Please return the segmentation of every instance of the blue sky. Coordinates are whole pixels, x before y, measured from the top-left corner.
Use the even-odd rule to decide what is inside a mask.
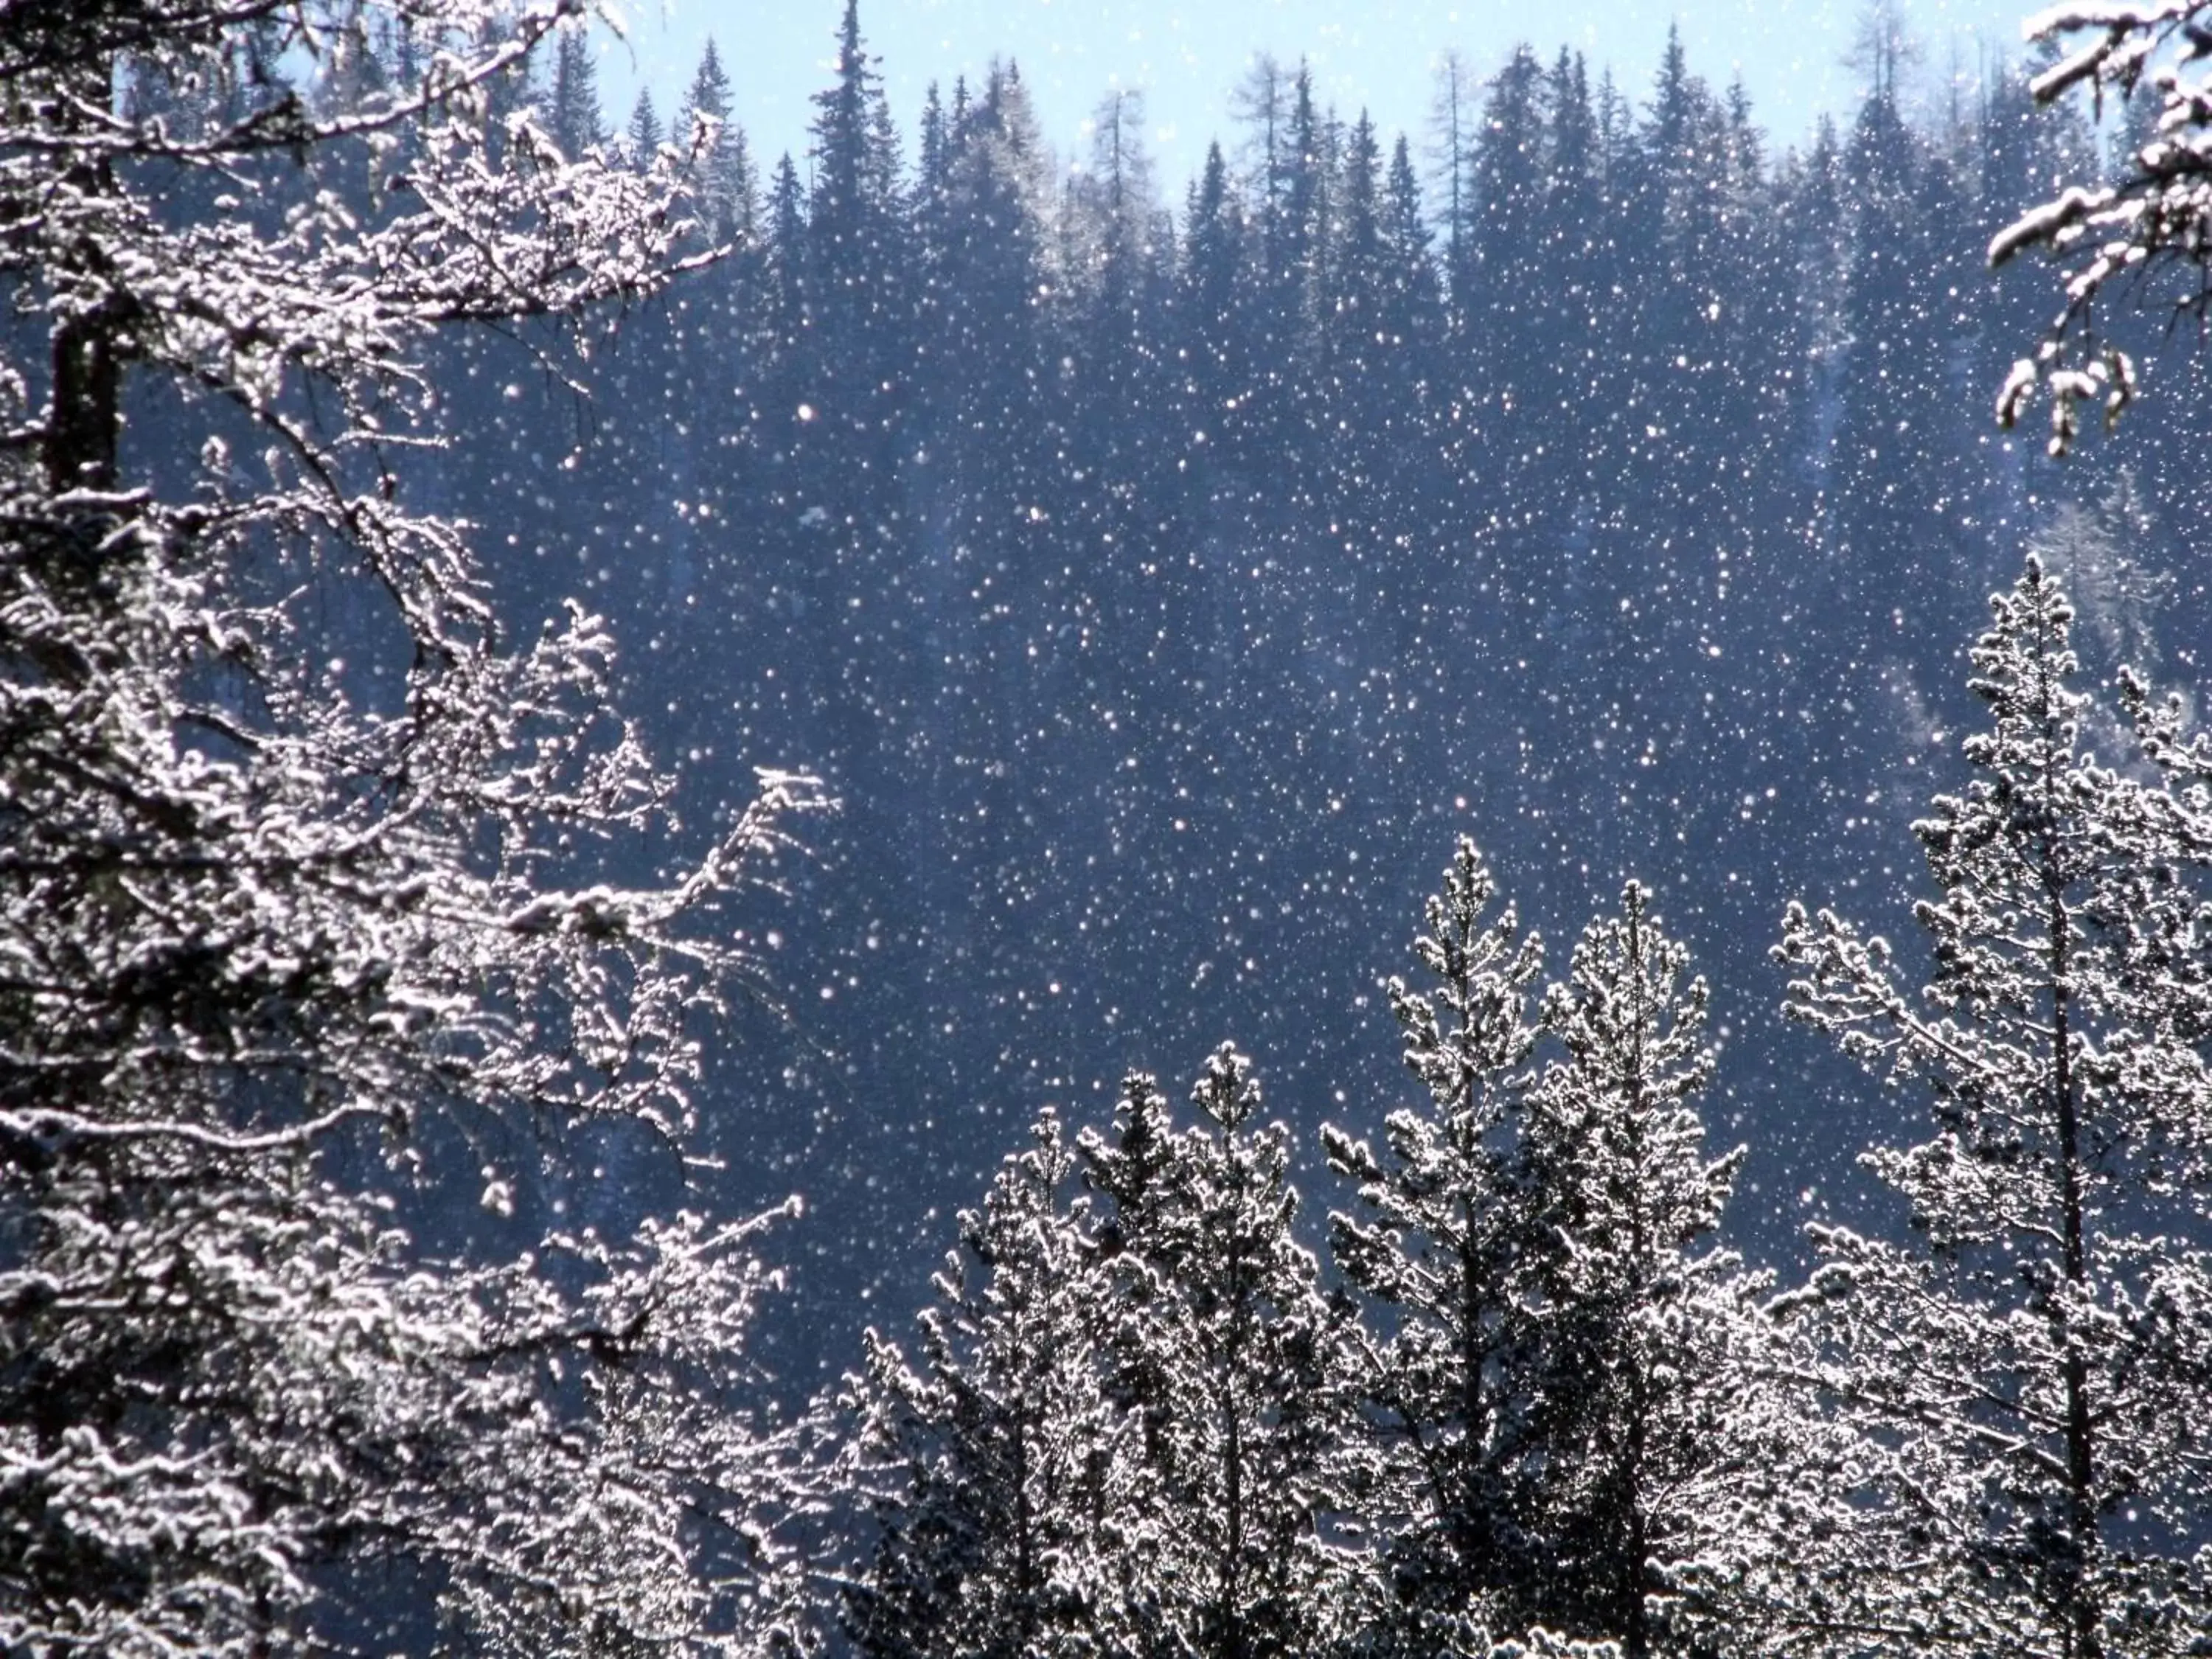
[[[1035,93],[1048,136],[1064,158],[1082,153],[1084,120],[1103,94],[1115,85],[1142,88],[1162,182],[1176,200],[1211,137],[1224,132],[1230,92],[1255,51],[1310,61],[1325,98],[1347,117],[1367,106],[1385,134],[1407,130],[1421,142],[1436,60],[1449,46],[1486,74],[1515,41],[1527,40],[1547,58],[1563,43],[1586,51],[1595,70],[1609,63],[1626,92],[1641,104],[1671,20],[1680,22],[1694,70],[1720,85],[1741,68],[1759,118],[1779,149],[1801,143],[1820,112],[1850,108],[1857,79],[1844,64],[1861,0],[862,0],[862,27],[881,63],[899,126],[909,139],[927,82],[980,75],[993,55],[1015,58]],[[610,118],[622,120],[642,77],[666,114],[710,32],[719,42],[736,86],[738,114],[765,166],[787,148],[803,159],[808,94],[823,82],[842,0],[622,0],[630,42],[609,46],[603,70]],[[1905,0],[1904,10],[1926,49],[1917,74],[1932,96],[1954,69],[1970,82],[1983,52],[2020,55],[2019,24],[2037,0]]]

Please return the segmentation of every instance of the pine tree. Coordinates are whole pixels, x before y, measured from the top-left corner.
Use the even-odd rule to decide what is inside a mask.
[[[1559,479],[1577,496],[1595,495],[1591,457],[1606,448],[1607,422],[1592,413],[1611,408],[1621,394],[1616,383],[1620,308],[1611,302],[1613,260],[1600,133],[1583,58],[1563,48],[1544,79],[1546,173],[1533,234],[1536,246],[1531,257],[1537,276],[1528,340],[1521,349],[1534,374],[1528,413],[1533,433],[1553,463],[1537,488],[1556,494]]]
[[[1477,198],[1469,276],[1478,297],[1468,314],[1468,347],[1480,398],[1480,422],[1502,434],[1522,428],[1536,409],[1536,386],[1547,374],[1540,326],[1551,273],[1544,268],[1540,218],[1549,170],[1540,106],[1542,70],[1529,48],[1519,45],[1490,82],[1472,158],[1472,174]],[[1492,470],[1505,489],[1508,514],[1517,520],[1528,511],[1527,466],[1535,446],[1509,442],[1500,447],[1512,463]]]
[[[767,242],[763,252],[759,326],[763,349],[763,401],[774,417],[767,431],[772,457],[780,468],[787,468],[794,453],[812,438],[812,399],[819,395],[815,370],[816,343],[812,335],[813,287],[805,188],[792,155],[780,156],[769,188],[767,206]]]
[[[1897,70],[1893,44],[1873,54],[1875,89],[1863,107],[1842,158],[1849,232],[1838,317],[1847,347],[1839,358],[1840,404],[1824,503],[1826,533],[1837,553],[1834,604],[1863,631],[1845,647],[1862,665],[1879,660],[1880,639],[1917,571],[1969,555],[1971,541],[1960,524],[1961,465],[1950,415],[1952,391],[1932,366],[1946,360],[1954,337],[1947,294],[1966,277],[1954,267],[1950,227],[1958,215],[1954,181],[1946,161],[1910,126],[1891,88]],[[1921,611],[1920,621],[1952,625],[1953,617]],[[1956,626],[1973,625],[1962,592]]]
[[[951,167],[954,139],[954,124],[945,110],[936,81],[928,84],[918,132],[919,167],[914,191],[913,213],[927,240],[936,240],[931,234],[942,215],[951,188]]]
[[[1732,1640],[1730,1608],[1717,1600],[1712,1578],[1741,1579],[1776,1540],[1757,1531],[1752,1495],[1778,1478],[1759,1439],[1774,1414],[1752,1381],[1766,1344],[1736,1256],[1711,1243],[1745,1150],[1708,1160],[1695,1100],[1711,1078],[1704,981],[1684,981],[1687,951],[1662,933],[1642,886],[1630,883],[1619,916],[1590,923],[1576,947],[1571,978],[1547,990],[1542,1025],[1560,1047],[1529,1097],[1523,1143],[1534,1245],[1521,1280],[1530,1302],[1529,1420],[1521,1448],[1528,1477],[1529,1576],[1517,1589],[1526,1620],[1620,1642],[1629,1659]]]
[[[757,236],[759,212],[758,184],[744,133],[734,119],[732,85],[714,41],[709,38],[676,120],[676,140],[694,153],[701,209],[709,237],[718,244],[750,245]]]
[[[1403,1516],[1388,1546],[1394,1608],[1385,1618],[1401,1651],[1479,1651],[1485,1612],[1531,1567],[1522,1558],[1518,1468],[1528,1431],[1528,1398],[1518,1391],[1526,1333],[1519,1312],[1532,1200],[1519,1167],[1517,1133],[1537,1036],[1528,1001],[1543,961],[1539,940],[1522,938],[1513,908],[1491,915],[1495,881],[1472,841],[1462,840],[1413,950],[1435,986],[1425,994],[1391,980],[1389,1002],[1405,1037],[1404,1061],[1428,1094],[1424,1104],[1389,1116],[1382,1154],[1333,1126],[1322,1137],[1332,1170],[1358,1182],[1360,1213],[1331,1215],[1334,1257],[1349,1281],[1383,1312],[1389,1334],[1359,1379],[1386,1462],[1370,1479],[1369,1509]]]
[[[960,1244],[934,1282],[937,1300],[924,1314],[920,1369],[895,1345],[871,1333],[866,1374],[851,1384],[860,1415],[857,1457],[877,1540],[867,1568],[844,1592],[844,1622],[861,1652],[887,1659],[1003,1659],[1128,1650],[1127,1617],[1115,1587],[1145,1569],[1141,1528],[1133,1523],[1132,1429],[1108,1392],[1106,1294],[1087,1200],[1071,1194],[1076,1158],[1049,1113],[1034,1127],[1032,1149],[1004,1164],[982,1208],[960,1214]]]
[[[1395,143],[1379,216],[1385,265],[1376,307],[1382,331],[1394,346],[1402,343],[1414,361],[1425,355],[1419,349],[1437,338],[1441,324],[1441,300],[1420,189],[1408,142],[1401,134]]]
[[[1537,252],[1539,216],[1549,168],[1540,111],[1543,72],[1532,51],[1518,45],[1490,83],[1473,158],[1477,217],[1473,254],[1479,282],[1491,298],[1485,313],[1504,313],[1499,326],[1512,331],[1516,308],[1527,297],[1519,289]]]
[[[1047,447],[1059,442],[1044,416],[1042,378],[1035,372],[1055,319],[1044,303],[1052,259],[1046,209],[1051,185],[1049,162],[1026,88],[1012,65],[993,63],[980,96],[972,101],[950,142],[945,200],[935,219],[927,298],[934,337],[920,380],[931,410],[927,438],[934,475],[969,508],[949,534],[989,568],[1009,557],[1009,544],[1032,535],[1030,510],[1048,497]]]
[[[841,434],[856,441],[877,489],[887,490],[892,470],[886,442],[896,424],[896,367],[904,357],[900,324],[908,313],[903,286],[898,147],[876,60],[866,49],[860,29],[858,0],[848,0],[838,31],[835,82],[815,95],[811,128],[812,187],[808,205],[808,271],[816,343],[811,405]]]
[[[733,109],[732,85],[721,60],[716,41],[710,36],[706,43],[687,91],[679,106],[675,127],[678,140],[688,144],[695,142],[694,132],[700,118],[704,118],[717,132],[729,121]],[[712,134],[705,140],[706,148],[711,148]]]
[[[838,35],[836,82],[816,96],[812,132],[815,173],[810,220],[819,249],[817,256],[829,291],[848,295],[848,306],[863,306],[874,298],[864,290],[888,278],[896,215],[897,151],[879,75],[861,37],[857,0],[848,0]]]
[[[2212,1335],[2203,1231],[2209,1212],[2197,1161],[2208,1118],[2201,970],[2185,939],[2203,913],[2203,740],[2185,736],[2178,713],[2132,691],[2146,772],[2103,768],[2081,742],[2094,706],[2075,685],[2071,605],[2033,556],[1973,651],[1973,686],[1989,720],[1962,745],[1972,781],[1916,825],[1937,894],[1915,908],[1933,952],[1924,997],[1905,993],[1890,947],[1829,914],[1790,910],[1779,955],[1796,971],[1790,1010],[1891,1077],[1932,1095],[1935,1137],[1911,1148],[1875,1148],[1866,1164],[1906,1201],[1916,1243],[1890,1243],[1839,1229],[1814,1230],[1825,1261],[1802,1302],[1829,1344],[1825,1387],[1865,1436],[1850,1620],[1909,1632],[1919,1650],[2095,1656],[2161,1652],[2208,1626],[2201,1568],[2176,1559],[2201,1525],[2208,1448],[2201,1419]]]
[[[949,266],[954,210],[954,168],[967,103],[964,76],[955,82],[957,115],[947,111],[934,81],[927,88],[919,131],[919,166],[908,208],[915,232],[917,271],[914,285],[916,352],[926,359],[933,340],[942,337],[952,276]],[[917,362],[917,374],[927,372],[923,364]]]
[[[1219,144],[1212,143],[1190,192],[1185,212],[1177,308],[1185,339],[1181,357],[1189,365],[1188,390],[1194,431],[1215,434],[1233,425],[1231,404],[1244,386],[1249,350],[1243,336],[1244,308],[1240,302],[1247,253],[1247,228],[1241,204]]]
[[[1331,121],[1316,103],[1310,66],[1302,62],[1293,82],[1283,164],[1285,175],[1279,275],[1284,297],[1281,305],[1286,339],[1295,349],[1307,343],[1334,208],[1331,195],[1336,160]]]
[[[1316,285],[1317,360],[1311,371],[1316,383],[1311,400],[1315,423],[1328,438],[1316,449],[1324,474],[1320,492],[1322,505],[1350,541],[1369,514],[1389,501],[1375,486],[1384,472],[1392,399],[1402,392],[1402,380],[1383,371],[1396,365],[1383,307],[1398,272],[1385,239],[1381,152],[1372,124],[1364,111],[1346,137],[1340,159],[1336,221]]]
[[[769,198],[770,284],[769,324],[775,342],[787,355],[793,351],[803,325],[806,289],[807,237],[804,189],[793,158],[787,154],[780,158]]]
[[[1248,1060],[1226,1045],[1210,1058],[1191,1097],[1200,1121],[1178,1133],[1151,1080],[1133,1076],[1124,1087],[1113,1139],[1087,1132],[1079,1143],[1089,1180],[1113,1202],[1102,1230],[1115,1293],[1117,1391],[1142,1423],[1141,1459],[1152,1512],[1145,1583],[1162,1626],[1153,1650],[1231,1659],[1322,1651],[1345,1635],[1351,1562],[1322,1532],[1322,1517],[1342,1506],[1336,1483],[1343,1407],[1343,1317],[1320,1288],[1316,1262],[1294,1239],[1288,1132],[1279,1123],[1259,1126],[1260,1093]]]
[[[1630,293],[1630,330],[1623,343],[1630,374],[1624,390],[1636,415],[1625,423],[1639,512],[1651,522],[1692,533],[1727,512],[1740,487],[1731,474],[1742,447],[1755,439],[1741,424],[1687,416],[1686,411],[1723,404],[1729,374],[1720,328],[1745,295],[1723,292],[1723,239],[1730,183],[1730,149],[1725,111],[1705,82],[1691,71],[1678,28],[1671,29],[1647,116],[1620,157],[1621,254],[1616,279]]]
[[[1373,604],[1382,609],[1381,571],[1389,569],[1383,550],[1401,550],[1435,525],[1445,492],[1437,476],[1435,428],[1440,408],[1438,352],[1444,333],[1443,301],[1419,181],[1408,141],[1401,135],[1395,143],[1377,204],[1378,268],[1376,286],[1360,313],[1374,331],[1364,393],[1364,420],[1358,498],[1340,501],[1335,508],[1347,521],[1369,523],[1376,552],[1365,558]]]
[[[1741,524],[1742,482],[1753,471],[1751,455],[1765,450],[1778,465],[1798,449],[1794,443],[1785,448],[1772,434],[1786,431],[1809,340],[1795,283],[1797,252],[1783,210],[1783,196],[1765,158],[1765,134],[1753,121],[1749,97],[1739,76],[1726,95],[1722,142],[1723,178],[1716,203],[1718,256],[1727,268],[1745,272],[1751,279],[1734,295],[1715,292],[1706,307],[1711,349],[1721,366],[1715,424],[1728,434],[1717,461],[1719,502]]]
[[[642,172],[651,169],[665,137],[649,88],[641,88],[624,131],[627,160],[634,169]]]
[[[1118,88],[1101,101],[1095,112],[1091,173],[1097,182],[1097,203],[1103,231],[1102,240],[1106,271],[1118,274],[1121,289],[1127,290],[1128,268],[1150,227],[1154,210],[1151,162],[1142,139],[1146,109],[1141,92]]]
[[[552,70],[541,94],[541,105],[548,135],[565,156],[572,161],[582,157],[587,149],[606,143],[610,136],[605,128],[597,90],[597,69],[586,30],[572,26],[556,32]]]

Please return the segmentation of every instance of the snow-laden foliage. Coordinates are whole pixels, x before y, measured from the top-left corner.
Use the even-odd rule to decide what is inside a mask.
[[[1529,1000],[1543,963],[1540,941],[1522,936],[1511,906],[1492,916],[1495,878],[1472,842],[1462,838],[1413,948],[1434,988],[1418,993],[1394,977],[1387,989],[1405,1040],[1404,1060],[1429,1098],[1387,1117],[1382,1152],[1332,1125],[1322,1135],[1331,1168],[1359,1183],[1360,1213],[1331,1216],[1332,1252],[1348,1280],[1388,1315],[1389,1335],[1364,1349],[1361,1380],[1382,1458],[1366,1482],[1384,1509],[1408,1516],[1387,1551],[1399,1641],[1415,1650],[1469,1651],[1486,1605],[1527,1571],[1516,1457],[1526,1443],[1528,1398],[1515,1389],[1528,1334],[1520,1280],[1530,1209],[1515,1134],[1531,1083],[1537,1031]]]
[[[1190,1097],[1198,1121],[1180,1131],[1149,1078],[1128,1079],[1111,1137],[1087,1132],[1079,1143],[1090,1181],[1113,1200],[1104,1268],[1114,1291],[1116,1388],[1141,1420],[1140,1462],[1152,1496],[1157,1562],[1150,1588],[1169,1650],[1214,1656],[1326,1651],[1352,1629],[1355,1555],[1324,1523],[1349,1508],[1341,1485],[1347,1316],[1322,1289],[1317,1261],[1296,1239],[1288,1127],[1261,1120],[1261,1095],[1249,1060],[1225,1043],[1208,1058]]]
[[[1804,1443],[1775,1383],[1782,1349],[1759,1302],[1767,1281],[1715,1240],[1745,1149],[1708,1159],[1698,1101],[1712,1078],[1705,981],[1686,977],[1688,950],[1663,933],[1645,889],[1631,881],[1618,915],[1591,922],[1575,947],[1570,977],[1547,990],[1541,1023],[1558,1048],[1528,1097],[1522,1164],[1531,1219],[1520,1281],[1531,1336],[1524,1457],[1533,1467],[1526,1522],[1534,1545],[1519,1596],[1529,1615],[1594,1637],[1617,1638],[1628,1656],[1698,1652],[1722,1643],[1752,1651],[1775,1600]]]
[[[1768,1282],[1714,1240],[1742,1152],[1707,1159],[1697,1100],[1711,1074],[1702,981],[1684,981],[1687,951],[1661,933],[1643,888],[1630,884],[1620,917],[1591,923],[1576,948],[1571,975],[1530,1007],[1542,955],[1509,908],[1492,916],[1495,880],[1472,842],[1462,840],[1414,947],[1432,988],[1389,985],[1409,1066],[1429,1100],[1389,1115],[1382,1154],[1334,1126],[1322,1134],[1332,1168],[1358,1181],[1363,1215],[1331,1218],[1336,1261],[1378,1316],[1355,1374],[1366,1408],[1358,1500],[1375,1522],[1388,1593],[1367,1641],[1375,1652],[1481,1654],[1495,1629],[1563,1629],[1644,1653],[1697,1651],[1723,1638],[1746,1651],[1787,1645],[1778,1624],[1825,1570],[1802,1547],[1824,1510],[1817,1473],[1839,1460],[1833,1432],[1801,1419],[1790,1340],[1760,1305]]]
[[[712,1639],[745,1651],[785,1639],[773,1521],[783,1457],[775,1437],[728,1414],[764,1269],[754,1228],[686,1218],[616,1238],[559,1218],[580,1127],[665,1152],[677,1191],[702,1036],[744,961],[720,907],[815,792],[805,778],[771,777],[674,876],[621,879],[610,839],[662,830],[665,786],[607,702],[608,632],[580,608],[520,647],[507,641],[465,522],[410,508],[398,458],[438,444],[447,395],[423,368],[434,336],[453,323],[555,325],[659,288],[684,232],[675,155],[647,175],[562,154],[511,88],[532,48],[581,17],[573,3],[94,0],[8,8],[0,35],[0,264],[13,288],[0,440],[0,1645],[23,1651],[247,1653],[323,1640],[429,1642],[537,1653]],[[482,1195],[483,1220],[456,1227],[453,1199]],[[405,72],[368,75],[374,35]]]
[[[2129,680],[2138,750],[2122,770],[2101,763],[2080,739],[2094,706],[2075,684],[2072,605],[2033,557],[1973,652],[1973,685],[1990,718],[1963,745],[1973,779],[1916,826],[1938,895],[1915,908],[1934,956],[1924,992],[1911,993],[1892,947],[1829,913],[1792,908],[1779,954],[1796,973],[1790,1008],[1890,1079],[1931,1097],[1933,1138],[1869,1153],[1869,1166],[1906,1201],[1916,1241],[1909,1244],[1822,1227],[1822,1264],[1797,1303],[1825,1346],[1817,1379],[1829,1401],[1860,1426],[1863,1460],[1853,1623],[1911,1639],[1917,1650],[2094,1656],[2188,1651],[2209,1626],[2202,1548],[2212,1297],[2207,1294],[2207,1099],[2203,944],[2208,894],[2206,743]]]
[[[1382,1152],[1334,1127],[1322,1138],[1333,1170],[1358,1182],[1361,1214],[1330,1218],[1339,1267],[1375,1316],[1364,1328],[1297,1241],[1289,1141],[1280,1124],[1263,1127],[1249,1060],[1227,1046],[1208,1059],[1185,1127],[1148,1076],[1126,1079],[1112,1127],[1066,1138],[1051,1112],[972,1212],[924,1318],[921,1366],[879,1337],[848,1394],[855,1424],[846,1473],[874,1526],[873,1553],[844,1592],[848,1626],[870,1654],[1335,1653],[1466,1659],[1521,1653],[1825,1652],[1849,1565],[1850,1428],[1814,1395],[1807,1339],[1765,1305],[1771,1282],[1713,1239],[1742,1153],[1706,1158],[1697,1099],[1711,1075],[1703,988],[1632,884],[1621,915],[1586,929],[1569,977],[1533,1004],[1541,963],[1472,842],[1462,841],[1414,949],[1432,984],[1389,988],[1423,1103],[1389,1115]]]
[[[936,1303],[924,1313],[918,1365],[892,1341],[871,1334],[866,1372],[852,1387],[858,1427],[847,1456],[878,1538],[866,1571],[844,1589],[844,1621],[862,1652],[889,1659],[1077,1655],[1127,1650],[1131,1581],[1152,1571],[1138,1522],[1128,1409],[1109,1395],[1109,1333],[1087,1199],[1073,1194],[1077,1158],[1049,1114],[1035,1126],[1032,1149],[1004,1164],[981,1208],[960,1215],[961,1244],[935,1282]]]
[[[2100,404],[2108,424],[2118,417],[2136,393],[2137,371],[2132,354],[2100,337],[2096,306],[2148,283],[2164,267],[2180,268],[2169,302],[2176,316],[2203,320],[2207,313],[2207,233],[2212,225],[2212,7],[2203,0],[2152,0],[2147,3],[2055,4],[2031,16],[2023,27],[2027,38],[2051,46],[2055,57],[2030,83],[2033,98],[2045,104],[2086,88],[2100,112],[2108,93],[2124,104],[2146,88],[2158,110],[2134,141],[2117,179],[2043,181],[2051,193],[1996,234],[1990,246],[1990,262],[2000,265],[2028,248],[2043,248],[2064,266],[2064,306],[2035,356],[2017,361],[1998,398],[1999,417],[2009,425],[2039,390],[2051,398],[2051,453],[2063,454],[2078,434],[2081,404]]]
[[[1332,1651],[1358,1627],[1359,1551],[1331,1533],[1348,1509],[1338,1480],[1346,1454],[1345,1314],[1321,1289],[1316,1261],[1295,1241],[1287,1132],[1253,1123],[1261,1099],[1247,1060],[1226,1047],[1211,1057],[1192,1097],[1201,1121],[1181,1129],[1149,1078],[1128,1079],[1111,1136],[1087,1130],[1072,1148],[1049,1113],[1035,1127],[1033,1149],[1004,1164],[982,1209],[961,1215],[961,1247],[936,1280],[916,1365],[893,1343],[872,1336],[867,1372],[848,1385],[856,1425],[847,1467],[877,1535],[871,1557],[844,1593],[846,1626],[867,1654],[899,1657],[1172,1653],[1208,1656]],[[1091,1193],[1067,1192],[1079,1165]]]

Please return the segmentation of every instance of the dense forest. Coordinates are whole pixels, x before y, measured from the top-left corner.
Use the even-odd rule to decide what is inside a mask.
[[[1195,179],[1158,177],[1137,93],[1106,96],[1076,157],[1051,152],[1018,64],[939,89],[902,131],[849,0],[802,158],[755,156],[720,52],[623,116],[601,107],[591,9],[562,0],[0,0],[0,263],[14,289],[0,392],[0,1648],[32,1654],[507,1653],[1595,1659],[1893,1653],[2129,1659],[2212,1653],[2212,743],[2195,727],[2211,365],[2197,340],[2212,143],[2197,3],[2055,17],[2033,61],[1930,94],[1894,7],[1868,9],[1857,107],[1790,145],[1670,45],[1656,70],[1536,50],[1440,63],[1432,127],[1402,136],[1321,103],[1306,66],[1255,57]],[[2040,388],[2050,433],[1999,423]]]
[[[1785,982],[1767,959],[1786,902],[1853,890],[1911,895],[1910,830],[1971,712],[1962,653],[2033,543],[2073,580],[2100,673],[2124,660],[2181,685],[2210,618],[2187,544],[2205,508],[2195,424],[2210,415],[2197,355],[2132,316],[2160,410],[2059,464],[1990,418],[1999,390],[2059,301],[2045,270],[1987,270],[1988,240],[2062,178],[2097,176],[2100,149],[2078,108],[2035,108],[2024,67],[1909,120],[1899,38],[1882,33],[1852,119],[1779,154],[1741,88],[1710,88],[1678,52],[1626,82],[1567,53],[1444,70],[1437,131],[1398,137],[1315,104],[1310,76],[1261,58],[1231,100],[1235,122],[1186,192],[1152,177],[1134,94],[1102,102],[1087,155],[1049,155],[1015,64],[935,98],[902,135],[851,12],[805,162],[756,163],[732,131],[702,178],[708,223],[734,254],[630,317],[595,358],[588,403],[550,385],[520,348],[472,347],[442,499],[502,503],[491,548],[525,613],[577,596],[618,621],[627,700],[707,811],[762,763],[818,771],[842,811],[815,823],[772,978],[785,1007],[720,1070],[764,1203],[793,1183],[819,1198],[824,1294],[841,1304],[867,1283],[896,1302],[1037,1105],[1103,1113],[1123,1071],[1188,1064],[1227,1033],[1249,1046],[1296,1122],[1395,1089],[1381,980],[1452,841],[1472,833],[1550,932],[1566,935],[1634,877],[1652,885],[1716,981],[1727,1131],[1753,1142],[1742,1227],[1762,1255],[1798,1248],[1804,1191],[1852,1187],[1850,1159],[1893,1109],[1772,1012]],[[607,135],[583,55],[538,81],[548,128],[574,147]],[[668,115],[738,119],[712,50]],[[613,143],[632,158],[667,137],[647,96]],[[899,1255],[850,1253],[860,1237],[907,1241]]]

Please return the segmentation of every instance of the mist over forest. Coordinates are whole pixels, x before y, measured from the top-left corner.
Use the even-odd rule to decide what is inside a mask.
[[[859,3],[845,0],[803,157],[753,153],[736,53],[605,108],[593,6],[550,0],[0,0],[0,1649],[32,1654],[499,1653],[1611,1659],[1917,1654],[2135,1659],[2212,1651],[2212,742],[2198,731],[2212,358],[2205,350],[2206,6],[2061,7],[2023,59],[1934,93],[1899,7],[1866,9],[1856,106],[1806,135],[1765,131],[1754,86],[1529,41],[1492,62],[1442,56],[1432,124],[1404,134],[1322,101],[1305,65],[1255,56],[1194,179],[1159,175],[1138,92],[1104,93],[1079,156],[1052,151],[1014,62],[894,123]]]

